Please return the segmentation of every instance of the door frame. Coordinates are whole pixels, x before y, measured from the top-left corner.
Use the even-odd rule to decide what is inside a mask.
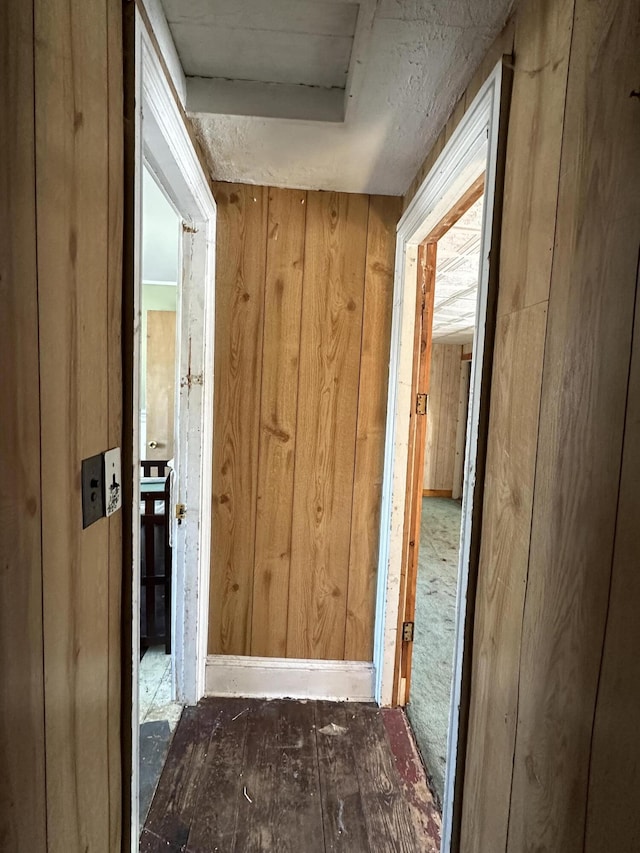
[[[185,704],[194,704],[204,695],[207,642],[211,538],[214,358],[216,205],[208,182],[151,35],[137,6],[134,11],[133,33],[134,37],[133,86],[135,105],[133,136],[133,283],[132,374],[129,379],[131,395],[133,447],[131,451],[132,507],[131,529],[132,599],[130,656],[131,676],[131,851],[138,850],[139,794],[139,723],[138,718],[140,550],[139,497],[140,478],[139,387],[142,270],[141,257],[143,163],[150,168],[183,221],[181,247],[181,279],[178,283],[176,390],[178,402],[174,435],[178,449],[172,502],[186,504],[186,518],[180,526],[172,519],[173,548],[172,667],[174,697]]]
[[[407,563],[405,549],[406,502],[414,379],[414,350],[419,247],[484,171],[485,183],[477,320],[469,406],[463,515],[457,597],[457,617],[453,679],[450,709],[441,852],[449,853],[454,847],[459,817],[467,727],[473,621],[478,550],[495,315],[503,174],[511,83],[509,59],[499,62],[483,85],[398,224],[397,237],[385,452],[381,513],[374,655],[376,674],[376,699],[380,705],[399,704],[394,687],[399,656],[401,600],[405,594]]]
[[[424,394],[429,402],[433,315],[437,270],[437,243],[484,193],[485,176],[484,171],[421,243],[418,248],[417,270],[418,280],[418,304],[416,308],[413,379],[411,400],[417,399],[417,394]],[[402,564],[404,568],[398,619],[400,632],[405,622],[415,623],[415,616],[419,547],[421,529],[425,450],[429,420],[428,404],[421,412],[416,405],[410,409],[410,429],[408,451],[407,489],[405,501],[405,520]],[[413,640],[403,641],[397,644],[393,691],[397,704],[404,706],[409,701],[412,669]]]

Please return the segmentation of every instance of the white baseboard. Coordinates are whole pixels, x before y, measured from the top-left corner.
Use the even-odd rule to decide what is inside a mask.
[[[291,698],[345,701],[370,702],[374,700],[375,674],[373,663],[354,661],[335,661],[220,655],[207,656],[205,683],[205,695],[256,698]]]

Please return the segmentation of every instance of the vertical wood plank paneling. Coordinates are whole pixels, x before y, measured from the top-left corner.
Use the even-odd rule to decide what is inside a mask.
[[[0,241],[0,362],[3,371],[0,386],[2,480],[0,486],[0,515],[4,523],[0,545],[0,751],[0,847],[19,853],[46,850],[41,533],[37,283],[34,145],[33,2],[10,0],[0,12],[0,65],[3,75],[0,97],[3,118],[0,127],[0,219],[3,225]]]
[[[248,654],[251,648],[251,617],[256,507],[264,293],[268,195],[265,188],[234,184],[219,184],[214,187],[218,208],[215,365],[215,397],[214,430],[212,563],[209,629],[209,653]]]
[[[343,659],[349,567],[350,524],[355,448],[368,209],[368,196],[313,192],[308,197],[300,365],[300,400],[296,449],[287,656]]]
[[[396,225],[400,214],[400,200],[392,197],[373,196],[370,200],[369,209],[364,304],[354,479],[350,540],[347,615],[344,658],[348,660],[372,660],[379,536],[379,518],[382,483],[388,377],[389,347],[391,328]]]
[[[465,449],[469,401],[469,382],[470,376],[469,361],[460,359],[459,368],[459,389],[455,436],[455,446],[453,472],[452,498],[459,500],[462,496],[463,488]]]
[[[269,201],[265,295],[259,458],[251,647],[252,655],[286,656],[289,573],[291,558],[291,528],[298,397],[298,375],[306,210],[306,191],[268,189]]]
[[[542,369],[546,326],[546,302],[500,318],[497,323],[494,356],[493,382],[485,486],[485,496],[473,649],[474,662],[463,809],[462,849],[467,853],[484,853],[488,850],[505,850],[506,842],[516,721],[520,642],[528,563]]]
[[[107,335],[108,307],[108,118],[106,1],[64,3],[35,0],[37,235],[39,275],[44,629],[46,705],[47,800],[49,851],[109,849],[108,663],[108,582],[109,526],[105,519],[82,531],[80,460],[104,450],[108,442],[108,358]]]
[[[460,346],[434,343],[432,347],[431,388],[429,396],[429,416],[427,424],[423,488],[427,490],[449,491],[453,489],[456,432],[460,383]]]
[[[503,209],[504,230],[501,246],[501,284],[498,305],[499,315],[548,299],[556,222],[556,211],[567,75],[573,20],[574,0],[543,0],[537,3],[524,2],[519,10],[516,19],[514,80],[509,123]]]
[[[617,515],[611,587],[593,731],[588,793],[585,853],[596,853],[608,849],[630,853],[640,848],[640,811],[628,801],[640,788],[640,742],[638,738],[638,710],[640,706],[640,621],[637,616],[640,606],[640,574],[637,570],[640,551],[640,494],[638,490],[640,479],[640,303],[637,283],[633,349],[629,377],[622,463],[622,473]]]
[[[425,449],[425,465],[424,470],[425,474],[423,486],[426,489],[436,489],[437,455],[442,377],[444,361],[443,346],[435,343],[432,346],[430,378],[429,407],[430,411],[428,416]]]
[[[457,407],[459,384],[459,347],[454,345],[445,345],[442,381],[439,435],[437,459],[437,472],[438,488],[444,490],[452,490],[453,484],[453,471],[455,447],[455,429],[457,414]]]
[[[123,26],[121,5],[114,2],[107,2],[108,111],[108,286],[107,339],[108,361],[108,447],[123,446],[122,295],[123,283],[124,154],[123,83]],[[109,518],[108,630],[109,636],[108,705],[109,815],[109,851],[118,851],[122,834],[122,801],[121,710],[125,709],[124,726],[130,725],[121,693],[121,617],[123,550],[122,533],[123,511],[116,513]]]
[[[221,184],[215,187],[219,202],[217,298],[216,399],[215,421],[218,444],[214,452],[214,550],[211,577],[210,653],[371,659],[375,610],[374,601],[390,332],[393,265],[398,199]],[[311,624],[317,625],[318,637],[307,636]]]
[[[508,850],[520,853],[534,838],[539,849],[560,849],[567,853],[584,850],[585,815],[593,722],[605,627],[615,532],[640,232],[640,159],[636,153],[640,130],[640,109],[630,94],[638,84],[640,33],[640,17],[636,3],[577,0],[568,82],[555,245],[544,368],[529,575],[524,616],[519,704]],[[628,790],[624,802],[625,811],[637,809],[634,794]]]
[[[146,459],[172,459],[174,455],[175,377],[176,367],[176,311],[148,310],[147,315],[147,326],[146,381],[145,387],[146,431],[147,439],[157,441],[158,447],[154,449],[147,447],[144,452]]]

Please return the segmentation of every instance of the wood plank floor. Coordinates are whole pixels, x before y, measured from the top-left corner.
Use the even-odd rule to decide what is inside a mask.
[[[351,853],[438,853],[440,841],[440,818],[426,784],[424,772],[403,711],[396,709],[380,709],[372,705],[285,700],[205,699],[196,707],[185,709],[177,729],[141,837],[141,853],[271,853],[322,853],[327,850]]]

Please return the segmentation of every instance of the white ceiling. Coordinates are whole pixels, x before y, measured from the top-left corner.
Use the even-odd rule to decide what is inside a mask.
[[[474,334],[480,255],[483,203],[483,196],[438,240],[436,258],[436,277],[434,301],[434,318],[432,330],[432,342],[444,344],[462,344],[472,342]]]
[[[471,76],[505,21],[515,0],[333,0],[161,0],[167,20],[161,22],[165,32],[159,40],[169,57],[168,64],[206,148],[215,179],[291,187],[388,194],[404,193]],[[162,11],[151,15],[155,28]]]

